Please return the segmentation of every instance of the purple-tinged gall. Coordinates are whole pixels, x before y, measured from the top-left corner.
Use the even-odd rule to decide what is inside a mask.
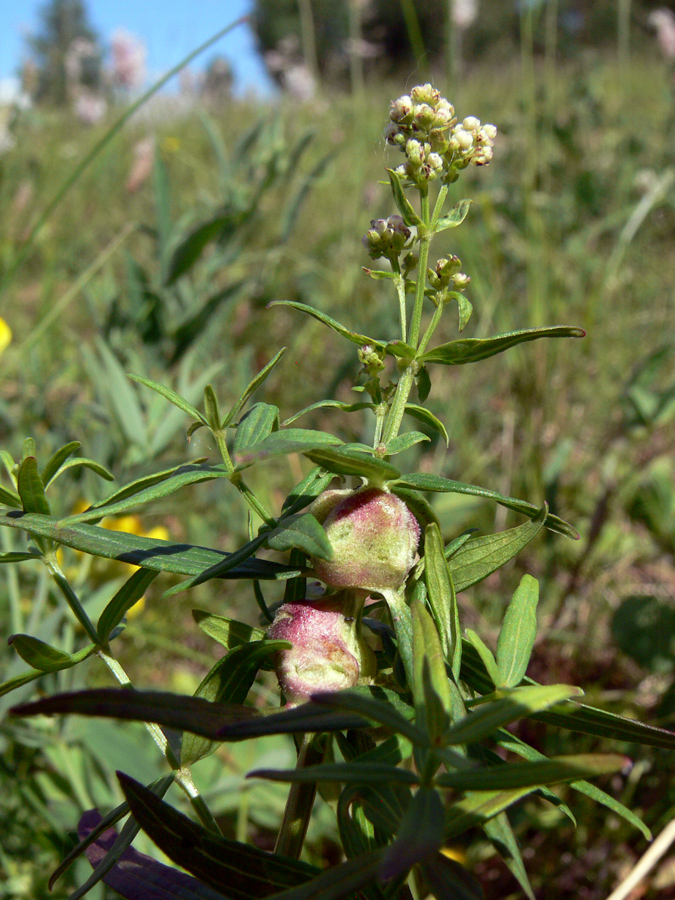
[[[292,647],[278,653],[276,671],[280,686],[288,701],[293,704],[306,700],[312,693],[336,691],[367,682],[376,672],[375,654],[360,635],[360,622],[357,616],[352,615],[354,603],[345,603],[344,594],[335,594],[318,600],[309,600],[281,605],[268,632],[269,639],[290,641]]]
[[[392,493],[376,488],[368,487],[352,493],[333,506],[323,524],[333,550],[333,558],[329,561],[313,557],[311,562],[318,578],[334,588],[348,588],[379,592],[397,590],[404,584],[409,572],[417,560],[417,549],[420,537],[420,526],[404,502]]]

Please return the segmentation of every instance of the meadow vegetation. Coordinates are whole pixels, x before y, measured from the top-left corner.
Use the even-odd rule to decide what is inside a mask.
[[[441,368],[426,405],[447,427],[449,443],[417,422],[431,442],[405,450],[405,466],[544,504],[579,530],[578,541],[544,531],[510,563],[458,596],[464,623],[493,647],[507,602],[526,572],[540,579],[539,632],[528,674],[541,683],[581,684],[589,704],[669,729],[675,720],[675,430],[674,103],[669,74],[661,61],[645,53],[619,72],[613,58],[588,53],[553,70],[509,64],[468,68],[449,99],[500,129],[493,166],[467,172],[454,199],[473,198],[467,222],[439,236],[437,253],[458,254],[472,281],[467,293],[476,310],[463,338],[563,323],[586,329],[584,341],[540,341],[475,366]],[[365,334],[392,334],[397,313],[385,299],[390,283],[369,278],[361,267],[373,267],[359,240],[372,221],[393,211],[383,166],[392,164],[382,137],[383,113],[403,85],[373,84],[357,96],[324,94],[312,102],[247,97],[157,121],[140,112],[85,172],[37,236],[34,247],[0,297],[0,316],[11,329],[11,341],[1,350],[0,448],[20,460],[26,438],[34,438],[41,465],[68,441],[82,441],[81,455],[105,466],[120,484],[197,458],[219,463],[218,447],[202,428],[186,443],[186,416],[126,373],[169,386],[197,406],[209,382],[226,409],[282,346],[289,349],[256,398],[279,407],[282,421],[322,396],[353,404],[358,357],[318,322],[269,302],[287,299],[317,308]],[[71,718],[3,719],[0,728],[1,897],[64,898],[90,874],[82,860],[47,892],[48,875],[72,846],[64,838],[87,808],[111,809],[123,799],[113,771],[120,768],[146,784],[163,772],[142,726]],[[648,846],[641,831],[588,799],[575,794],[576,829],[561,809],[530,798],[512,817],[536,897],[604,900]],[[221,651],[194,623],[193,607],[260,626],[248,583],[214,580],[166,598],[172,575],[164,575],[128,613],[126,629],[116,640],[118,658],[136,686],[192,694]],[[37,109],[19,117],[13,148],[0,156],[0,271],[9,271],[34,220],[107,124],[86,128],[65,112]],[[275,735],[255,744],[225,744],[195,768],[195,777],[224,834],[270,850],[288,790],[283,784],[243,781],[250,768],[291,768],[295,760],[291,738]],[[554,730],[527,719],[517,733],[544,754],[623,752],[636,762],[629,775],[605,775],[597,783],[659,832],[673,817],[672,751]],[[231,551],[250,539],[249,521],[235,494],[208,480],[106,524],[121,530]],[[0,620],[4,636],[26,632],[74,653],[85,637],[38,563],[0,566]],[[448,493],[432,497],[446,543],[471,527],[487,533],[515,526],[520,517],[477,497]],[[63,546],[60,564],[93,613],[101,611],[132,570]],[[71,516],[111,493],[105,476],[86,463],[63,474],[49,491],[52,515]],[[522,897],[516,880],[486,842],[473,838],[451,849],[480,878],[486,898]],[[311,466],[296,454],[251,471],[250,485],[266,508],[275,508]],[[347,442],[373,443],[368,413],[326,408],[307,413],[300,426],[336,432]],[[303,859],[323,868],[341,859],[336,826],[327,804],[317,803]],[[105,668],[91,662],[44,677],[48,693],[111,684]],[[138,142],[154,135],[154,160],[146,179],[130,193],[125,187]],[[650,875],[644,899],[675,897],[672,858]],[[3,682],[26,670],[10,646],[3,653]],[[0,552],[24,552],[21,532],[2,528]],[[33,682],[1,698],[2,710],[38,695]],[[276,681],[267,671],[254,687],[256,700],[269,706]],[[456,338],[456,320],[449,315],[436,333],[441,342]],[[268,605],[283,601],[283,587],[264,588]],[[201,226],[202,242],[175,249]],[[90,897],[117,896],[97,884]],[[141,833],[140,850],[158,853]]]

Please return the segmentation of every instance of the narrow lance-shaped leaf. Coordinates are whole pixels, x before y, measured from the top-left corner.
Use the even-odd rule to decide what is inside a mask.
[[[444,841],[445,814],[442,800],[438,792],[433,788],[421,786],[415,794],[405,814],[394,842],[387,850],[382,863],[381,872],[382,877],[387,880],[404,874],[410,870],[413,865],[434,854],[439,850]]]
[[[80,448],[81,444],[79,441],[73,441],[68,443],[55,452],[43,469],[41,476],[45,487],[48,486],[53,477],[67,458]]]
[[[500,681],[498,687],[508,688],[517,686],[525,675],[535,640],[537,627],[536,612],[539,596],[539,584],[531,575],[524,575],[507,609],[497,643],[497,654],[496,658]]]
[[[425,531],[425,579],[427,587],[427,595],[446,658],[450,664],[455,680],[458,681],[461,665],[461,637],[459,617],[455,591],[447,562],[445,558],[441,532],[436,523],[431,523]]]
[[[104,609],[97,624],[97,632],[100,640],[103,644],[108,640],[111,633],[129,609],[141,599],[152,582],[159,573],[148,569],[141,569],[136,572],[124,583]]]
[[[368,478],[371,483],[380,484],[396,479],[400,476],[400,471],[392,464],[363,451],[347,447],[334,447],[311,448],[302,452],[313,462],[336,474]]]
[[[272,433],[266,438],[252,447],[235,455],[238,469],[242,469],[256,462],[296,452],[305,452],[323,447],[341,444],[340,439],[328,433],[307,429],[286,428]]]
[[[434,363],[446,365],[458,365],[472,363],[493,356],[521,343],[527,342],[543,338],[558,338],[567,337],[580,338],[585,336],[585,331],[581,328],[569,326],[555,326],[551,327],[534,328],[499,335],[486,339],[474,339],[468,338],[456,340],[436,347],[420,356],[419,360],[425,364]]]
[[[221,428],[224,429],[229,425],[238,414],[252,395],[263,383],[282,358],[287,349],[282,347],[270,361],[251,381],[240,395],[231,409],[221,423]]]
[[[262,662],[278,651],[292,646],[288,642],[262,640],[241,645],[219,660],[202,681],[195,692],[195,696],[217,703],[244,704]],[[181,748],[181,765],[188,766],[207,755],[215,748],[216,744],[203,737],[186,732],[183,736]]]
[[[505,810],[496,816],[483,823],[483,829],[485,834],[504,861],[518,882],[529,900],[535,900],[534,892],[527,874],[518,843]]]
[[[91,655],[96,649],[92,643],[73,654],[66,653],[30,635],[16,634],[9,637],[8,642],[23,660],[35,669],[39,670],[41,674],[58,671],[71,667]]]
[[[468,214],[472,201],[469,199],[462,199],[450,211],[448,214],[438,219],[433,229],[436,234],[449,228],[456,227],[462,223]]]
[[[413,636],[414,681],[412,685],[416,711],[416,724],[427,731],[432,741],[436,740],[446,729],[450,721],[452,704],[443,650],[433,619],[422,603],[417,598],[411,605]]]
[[[156,570],[192,576],[201,575],[218,563],[230,560],[233,555],[206,548],[119,532],[88,524],[66,525],[63,520],[34,514],[11,513],[0,517],[0,525],[22,530],[38,537],[48,537],[59,543],[90,554]],[[235,565],[227,565],[222,577],[269,580],[285,579],[301,576],[302,570],[263,560],[247,558]]]
[[[259,443],[266,438],[279,427],[279,411],[276,406],[264,403],[255,403],[246,413],[238,423],[232,449],[235,454],[243,452]]]
[[[38,471],[37,461],[34,456],[28,456],[21,463],[18,474],[18,490],[24,510],[30,513],[37,513],[43,515],[50,515],[50,508],[45,493],[44,485]]]
[[[331,317],[317,309],[308,305],[294,301],[273,301],[267,306],[287,306],[298,310],[318,320],[351,342],[360,346],[366,344],[370,344],[380,350],[384,348],[385,344],[366,335],[351,331]]]
[[[405,224],[409,226],[425,226],[423,221],[414,209],[412,205],[405,195],[399,175],[392,169],[387,169],[394,200],[399,211],[404,220]]]
[[[552,685],[550,686],[515,688],[505,697],[478,707],[463,720],[452,726],[444,736],[444,740],[449,744],[465,744],[478,742],[488,737],[498,728],[518,719],[538,712],[572,697],[584,694],[579,687],[565,685]]]
[[[331,399],[327,399],[312,404],[289,417],[282,424],[284,428],[302,416],[318,409],[329,408],[334,408],[344,412],[353,412],[365,409],[373,409],[375,404],[371,402],[365,402],[347,403],[340,401]]]
[[[200,412],[190,403],[170,388],[146,378],[131,373],[127,376],[132,380],[149,388],[163,396],[173,404],[185,412],[191,417],[203,425],[208,425],[207,421],[204,415]]]
[[[141,785],[121,773],[117,774],[133,815],[143,829],[168,857],[208,886],[218,890],[225,888],[231,900],[254,900],[307,881],[317,874],[318,870],[304,863],[267,853],[252,846],[213,835],[161,800]]]
[[[479,582],[513,558],[539,533],[544,524],[546,511],[544,508],[535,519],[505,531],[483,536],[466,536],[465,542],[449,560],[449,567],[457,593]]]
[[[500,682],[500,673],[494,656],[490,650],[485,644],[477,633],[470,629],[466,629],[465,635],[467,640],[477,651],[494,686],[497,687]]]
[[[530,762],[507,763],[477,767],[457,772],[450,772],[438,776],[437,783],[442,786],[464,791],[473,790],[505,790],[566,782],[612,773],[625,769],[631,763],[628,757],[616,754],[579,754],[575,755],[547,758]]]
[[[422,473],[414,473],[401,476],[398,482],[401,486],[423,491],[459,493],[493,500],[499,504],[531,518],[535,518],[541,513],[541,508],[529,502],[505,496],[496,492],[474,485],[466,484],[439,476]],[[544,525],[550,530],[576,539],[580,536],[568,523],[547,511]]]

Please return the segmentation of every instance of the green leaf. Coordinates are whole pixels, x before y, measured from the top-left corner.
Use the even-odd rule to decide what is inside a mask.
[[[414,676],[412,686],[416,712],[416,725],[425,729],[433,743],[446,730],[451,719],[452,704],[444,654],[439,636],[431,616],[419,599],[415,599],[411,605],[413,636],[413,664]]]
[[[87,468],[107,481],[114,481],[114,476],[106,467],[94,460],[81,457],[73,457],[62,464],[51,479],[51,483],[64,472],[72,468]]]
[[[541,712],[531,717],[546,723],[581,733],[599,736],[667,749],[675,749],[675,732],[660,728],[609,712],[584,705],[575,703],[562,710]]]
[[[555,326],[529,329],[498,335],[487,339],[461,339],[440,345],[421,355],[418,359],[425,364],[432,363],[447,365],[458,365],[472,363],[493,356],[521,343],[535,340],[540,338],[585,337],[585,331],[581,328],[569,326]]]
[[[251,381],[240,395],[228,414],[226,415],[221,424],[221,429],[225,429],[239,413],[253,393],[261,386],[286,352],[286,348],[282,348],[277,353],[270,361]]]
[[[190,417],[202,423],[202,425],[208,425],[205,416],[200,412],[189,402],[171,389],[165,386],[146,378],[133,374],[127,376],[132,380],[149,388],[158,393],[180,409],[187,413]]]
[[[598,803],[604,806],[624,819],[643,834],[648,841],[652,841],[653,837],[651,832],[635,813],[620,802],[600,789],[596,786],[585,781],[573,781],[570,786],[575,790],[586,795]]]
[[[333,556],[333,549],[324,529],[314,516],[308,513],[285,517],[274,530],[268,533],[266,543],[269,548],[282,552],[296,548],[311,556],[318,557],[325,560],[330,560]]]
[[[360,346],[365,344],[369,344],[380,350],[384,350],[385,344],[382,342],[374,339],[362,334],[351,331],[331,317],[317,309],[308,305],[294,301],[272,301],[267,307],[278,306],[288,306],[298,310],[314,318],[323,323],[349,341]]]
[[[0,503],[1,503],[12,508],[22,508],[22,504],[19,495],[1,486],[0,487]]]
[[[393,169],[387,169],[388,174],[395,203],[406,225],[411,226],[423,226],[424,222],[416,212],[411,204],[405,196],[400,177]]]
[[[126,775],[118,773],[119,780],[134,817],[148,835],[169,858],[207,885],[217,890],[225,888],[231,900],[249,900],[265,897],[311,879],[319,870],[302,862],[271,854],[252,846],[214,835],[192,821]]]
[[[415,382],[417,387],[418,395],[420,402],[424,403],[430,393],[431,387],[431,381],[427,367],[421,364],[415,377]]]
[[[240,420],[238,424],[233,445],[233,452],[237,454],[247,450],[259,443],[266,438],[274,431],[278,430],[279,424],[279,409],[275,406],[260,402],[253,405]]]
[[[327,433],[308,429],[287,428],[273,433],[253,447],[242,453],[235,454],[235,459],[238,464],[238,469],[242,469],[256,462],[296,452],[303,452],[342,443],[340,439]]]
[[[465,630],[466,639],[477,651],[494,686],[497,687],[500,682],[500,676],[498,667],[493,654],[485,644],[477,633],[470,629]]]
[[[389,456],[394,455],[398,453],[403,452],[418,443],[431,440],[428,436],[420,432],[414,431],[399,435],[388,442],[386,446],[386,451]]]
[[[218,401],[214,390],[212,384],[207,384],[204,388],[204,405],[205,415],[208,425],[214,431],[218,431],[220,424],[220,417]]]
[[[380,848],[348,860],[333,868],[329,869],[311,881],[297,887],[272,896],[268,900],[343,900],[350,900],[358,895],[357,893],[376,879],[383,852]]]
[[[150,569],[198,577],[219,562],[226,561],[233,555],[202,547],[145,537],[84,524],[69,525],[55,518],[33,514],[11,513],[0,517],[0,524],[25,531],[35,536],[51,538],[59,543],[90,554],[124,562]],[[292,578],[300,576],[303,570],[263,560],[248,559],[230,568],[222,577],[269,580]]]
[[[42,554],[32,551],[12,551],[0,554],[0,564],[7,563],[14,563],[29,560],[42,559]]]
[[[42,674],[59,671],[74,666],[96,651],[96,647],[92,644],[85,647],[73,654],[66,653],[32,636],[23,634],[16,634],[8,637],[8,644],[14,647],[19,656],[27,663]]]
[[[531,788],[521,788],[508,791],[484,792],[473,792],[468,794],[461,800],[453,804],[448,811],[446,819],[445,838],[449,840],[475,826],[483,823],[496,816],[522,798],[533,792]]]
[[[192,609],[192,615],[196,623],[204,632],[223,646],[229,649],[254,641],[265,639],[265,631],[229,618],[216,615],[200,609]]]
[[[447,215],[438,219],[436,224],[433,229],[434,233],[438,233],[449,228],[456,227],[462,223],[468,214],[472,201],[469,199],[463,199],[458,202],[450,211]]]
[[[316,402],[296,413],[287,419],[282,424],[284,428],[302,416],[317,409],[324,408],[334,408],[346,412],[353,412],[365,409],[374,409],[375,404],[368,402],[347,403],[340,401],[328,399]]]
[[[13,708],[11,714],[21,716],[64,714],[75,714],[155,723],[166,727],[187,731],[217,740],[223,728],[230,724],[260,717],[261,713],[251,707],[235,704],[212,703],[201,698],[164,692],[142,691],[129,688],[104,688],[57,694]]]
[[[71,525],[98,520],[105,516],[115,515],[144,504],[170,495],[185,486],[228,476],[229,474],[223,466],[212,466],[198,463],[179,466],[139,479],[121,488],[107,498],[94,505],[82,513],[63,518],[61,522],[65,525]]]
[[[507,609],[498,639],[496,659],[500,680],[497,686],[501,688],[509,688],[517,686],[525,675],[535,641],[537,628],[536,612],[539,596],[539,584],[532,576],[526,574],[522,578]]]
[[[411,403],[407,403],[405,409],[406,414],[410,415],[440,434],[443,438],[447,447],[449,444],[449,437],[445,426],[438,418],[425,407]]]
[[[518,843],[505,810],[482,824],[486,835],[519,883],[529,900],[535,900],[535,896],[526,871]]]
[[[291,644],[286,641],[272,641],[262,640],[244,644],[235,648],[224,657],[218,661],[202,681],[195,692],[195,697],[201,697],[212,702],[234,704],[244,704],[261,664],[279,650],[291,648]],[[217,744],[204,737],[185,732],[182,740],[180,760],[182,766],[189,766],[216,749]]]
[[[404,875],[417,863],[435,854],[444,843],[445,812],[440,794],[433,788],[421,786],[415,794],[406,811],[394,842],[386,851],[381,868],[381,877],[386,880]]]
[[[415,357],[415,349],[410,345],[401,340],[388,341],[385,348],[387,354],[406,361],[411,362]]]
[[[566,685],[543,686],[514,688],[508,695],[478,707],[463,720],[452,726],[443,737],[447,744],[465,744],[478,742],[488,737],[498,728],[520,718],[532,715],[572,697],[583,694],[580,688]]]
[[[102,340],[96,340],[98,359],[85,344],[83,354],[90,368],[94,367],[94,376],[98,382],[102,394],[107,397],[110,405],[120,429],[129,443],[135,446],[147,446],[148,442],[146,422],[137,394],[117,358],[108,345]]]
[[[408,475],[403,475],[398,482],[401,486],[423,491],[456,493],[482,497],[493,500],[505,507],[532,518],[536,518],[541,513],[541,508],[529,502],[505,496],[496,492],[484,488],[455,481],[439,476],[421,473],[415,473]],[[577,539],[579,536],[575,529],[557,516],[547,513],[544,525],[550,530]]]
[[[44,485],[39,474],[36,457],[28,456],[21,463],[18,473],[18,490],[23,508],[27,513],[37,513],[43,515],[50,515],[50,508],[45,493]]]
[[[441,786],[463,791],[473,790],[478,791],[506,790],[567,782],[616,772],[625,769],[630,763],[628,757],[616,754],[579,754],[571,756],[562,756],[528,762],[483,766],[456,772],[445,773],[438,776],[435,781]]]
[[[469,536],[465,542],[449,560],[448,564],[457,592],[462,591],[474,584],[478,583],[518,554],[539,532],[543,526],[546,513],[544,508],[537,517],[531,521],[499,533],[476,537]]]
[[[45,672],[38,670],[36,671],[26,672],[19,675],[15,676],[0,684],[0,697],[1,697],[15,690],[44,676]]]
[[[458,322],[458,331],[461,333],[468,323],[473,312],[473,306],[469,300],[462,294],[458,292],[453,292],[458,304],[459,321]]]
[[[68,443],[55,452],[43,469],[41,476],[45,487],[47,487],[57,472],[68,457],[82,446],[79,441],[73,441]]]
[[[238,210],[226,209],[218,212],[211,218],[193,228],[181,241],[174,250],[168,265],[165,281],[165,285],[170,286],[191,269],[200,258],[204,250],[209,243],[219,238],[233,234],[242,221],[242,213]]]
[[[141,569],[132,575],[125,582],[106,606],[98,620],[97,631],[101,643],[107,642],[113,630],[122,619],[126,612],[143,597],[147,589],[159,573],[149,569]]]
[[[314,467],[291,491],[282,505],[282,514],[291,516],[307,506],[327,489],[333,478],[332,473],[327,473],[319,467]]]
[[[484,895],[478,880],[456,861],[440,853],[430,859],[424,860],[421,864],[422,874],[433,895],[436,900],[484,900]]]
[[[418,776],[409,770],[374,762],[351,761],[347,763],[330,763],[289,770],[260,769],[249,772],[247,778],[263,778],[268,780],[291,783],[336,782],[362,784],[399,782],[409,784],[417,784],[419,780]]]
[[[366,478],[371,482],[379,485],[400,477],[400,471],[391,464],[366,452],[346,446],[338,448],[321,448],[309,449],[303,452],[311,461],[325,469],[339,475],[349,475]]]
[[[425,533],[425,578],[428,601],[440,636],[444,654],[451,666],[454,678],[458,682],[461,665],[461,636],[459,614],[453,582],[448,563],[445,558],[442,535],[437,524],[433,523],[427,526]]]
[[[423,746],[428,745],[428,737],[423,731],[409,721],[400,711],[397,704],[393,703],[394,692],[380,688],[371,687],[367,693],[352,689],[328,693],[316,693],[312,698],[316,703],[352,713],[370,719],[399,733],[408,739],[413,744]]]

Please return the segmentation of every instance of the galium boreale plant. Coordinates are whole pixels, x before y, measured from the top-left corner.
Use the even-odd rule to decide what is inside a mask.
[[[49,695],[14,708],[15,716],[73,713],[145,721],[168,765],[168,771],[147,787],[119,773],[124,802],[103,817],[93,810],[80,823],[80,842],[54,876],[81,852],[102,863],[76,896],[101,877],[129,900],[141,898],[151,880],[163,882],[180,896],[284,899],[481,897],[481,888],[468,870],[442,852],[448,843],[477,828],[503,857],[527,896],[534,896],[506,810],[533,795],[575,821],[568,803],[550,786],[566,782],[650,834],[633,812],[586,779],[623,770],[630,762],[621,754],[583,754],[548,758],[507,728],[523,718],[590,735],[674,749],[675,734],[581,704],[577,686],[537,684],[526,675],[537,628],[538,583],[525,574],[508,605],[495,648],[461,625],[457,595],[507,563],[543,529],[574,538],[574,528],[542,506],[436,475],[401,471],[395,457],[436,431],[447,440],[446,426],[425,407],[435,367],[474,363],[530,340],[583,336],[582,329],[558,325],[434,344],[443,314],[457,309],[460,333],[470,320],[469,280],[456,256],[431,257],[435,236],[463,224],[470,202],[447,200],[463,169],[490,163],[497,129],[471,116],[459,121],[451,104],[428,83],[393,102],[385,137],[402,161],[388,172],[396,214],[373,222],[363,241],[372,259],[385,262],[367,275],[390,282],[400,316],[399,335],[374,337],[354,331],[318,309],[291,300],[274,303],[314,317],[353,346],[362,367],[354,403],[323,399],[282,422],[277,407],[249,399],[283,358],[280,350],[224,414],[210,385],[201,410],[163,385],[137,378],[190,416],[189,436],[202,427],[211,432],[222,459],[217,465],[193,462],[133,481],[80,515],[53,517],[44,489],[74,462],[71,443],[40,468],[31,441],[18,463],[3,455],[12,485],[0,489],[1,525],[28,533],[33,543],[1,558],[6,564],[44,563],[87,638],[69,653],[28,635],[15,635],[12,646],[32,668],[1,687],[5,693],[35,680],[49,692],[49,673],[89,660],[104,662],[120,687]],[[134,688],[113,652],[128,610],[161,571],[190,577],[165,591],[165,599],[212,578],[250,580],[253,611],[269,624],[261,628],[204,610],[193,611],[197,625],[227,649],[191,697]],[[274,853],[225,837],[191,777],[191,767],[221,744],[283,733],[295,736],[298,763],[293,770],[257,770],[248,775],[291,785]],[[250,540],[231,552],[109,531],[95,523],[196,483],[235,488],[250,511]],[[140,566],[109,602],[95,624],[57,562],[59,544]],[[524,516],[525,522],[500,533],[442,535],[429,495],[441,492],[465,493],[494,501]],[[314,464],[277,511],[268,509],[250,486],[248,469],[295,452]],[[314,803],[332,804],[345,859],[325,872],[300,859]],[[373,444],[346,443],[332,433],[295,426],[296,419],[320,406],[373,416]],[[275,668],[281,691],[280,703],[268,709],[252,703],[249,694],[260,670]],[[139,827],[185,872],[170,868],[128,848]],[[182,788],[199,823],[162,799],[173,782]],[[265,595],[276,584],[284,589],[280,603],[271,611]],[[165,727],[183,732],[180,748],[166,738]],[[281,562],[257,555],[265,548],[284,555]],[[130,815],[118,836],[113,825]],[[403,427],[414,420],[425,432]]]

